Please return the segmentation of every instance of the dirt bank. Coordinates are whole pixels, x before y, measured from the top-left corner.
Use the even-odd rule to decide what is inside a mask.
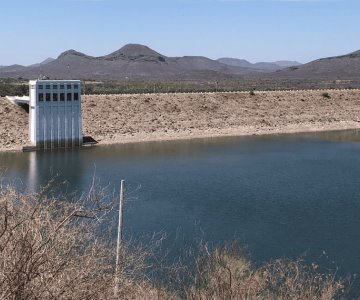
[[[0,151],[17,150],[21,149],[23,145],[28,144],[28,113],[23,109],[10,103],[6,98],[0,97]]]
[[[255,96],[248,93],[181,94],[123,95],[83,96],[83,127],[84,135],[90,135],[102,144],[121,143],[155,140],[166,140],[188,138],[233,135],[261,134],[274,133],[360,128],[360,90],[350,90],[336,91],[328,90],[329,97],[323,95],[324,91],[295,91],[273,92],[255,92]],[[23,110],[8,103],[5,98],[0,98],[0,150],[20,149],[27,139],[27,115]]]

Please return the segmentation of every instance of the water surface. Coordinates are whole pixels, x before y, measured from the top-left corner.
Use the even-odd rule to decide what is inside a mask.
[[[198,238],[213,244],[236,239],[246,246],[253,260],[259,263],[275,258],[304,256],[307,261],[317,261],[332,269],[339,268],[338,274],[356,274],[360,269],[360,131],[343,131],[316,133],[207,139],[185,141],[146,143],[95,147],[80,150],[24,153],[0,153],[0,168],[6,169],[5,176],[14,181],[17,186],[28,189],[36,189],[54,177],[59,183],[65,180],[69,183],[63,187],[70,191],[83,191],[88,188],[95,172],[104,184],[110,183],[117,191],[120,179],[125,179],[129,199],[125,208],[125,236],[137,236],[162,231],[168,232],[168,246],[172,245],[174,253],[180,252]]]

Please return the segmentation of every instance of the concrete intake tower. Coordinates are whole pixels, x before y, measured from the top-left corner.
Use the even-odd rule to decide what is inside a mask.
[[[81,100],[81,82],[78,80],[34,80],[29,82],[30,88],[29,97],[30,95],[29,108],[29,126],[30,138],[32,145],[39,149],[68,148],[81,146],[83,142],[82,125]]]

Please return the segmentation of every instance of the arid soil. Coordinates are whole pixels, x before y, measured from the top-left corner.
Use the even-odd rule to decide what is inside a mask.
[[[0,151],[17,150],[21,150],[23,146],[28,143],[28,113],[23,109],[9,102],[6,98],[0,97]]]
[[[254,96],[247,93],[178,94],[161,94],[82,96],[83,126],[84,135],[90,135],[101,144],[122,143],[145,141],[181,139],[220,136],[227,136],[310,131],[360,128],[360,90],[331,90],[327,91],[298,91],[256,92]],[[19,149],[26,144],[28,125],[28,116],[22,109],[12,105],[4,98],[0,98],[0,151]]]

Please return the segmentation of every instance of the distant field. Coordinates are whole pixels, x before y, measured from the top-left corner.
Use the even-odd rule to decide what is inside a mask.
[[[240,79],[238,80],[217,80],[210,81],[190,80],[168,81],[112,81],[83,81],[82,90],[83,94],[131,94],[154,93],[214,92],[247,91],[256,90],[262,91],[275,90],[301,90],[324,89],[351,89],[360,88],[360,80],[322,80],[318,81],[301,79],[288,79],[284,80],[262,79]],[[0,79],[0,96],[13,95],[28,95],[28,80],[22,79]]]

